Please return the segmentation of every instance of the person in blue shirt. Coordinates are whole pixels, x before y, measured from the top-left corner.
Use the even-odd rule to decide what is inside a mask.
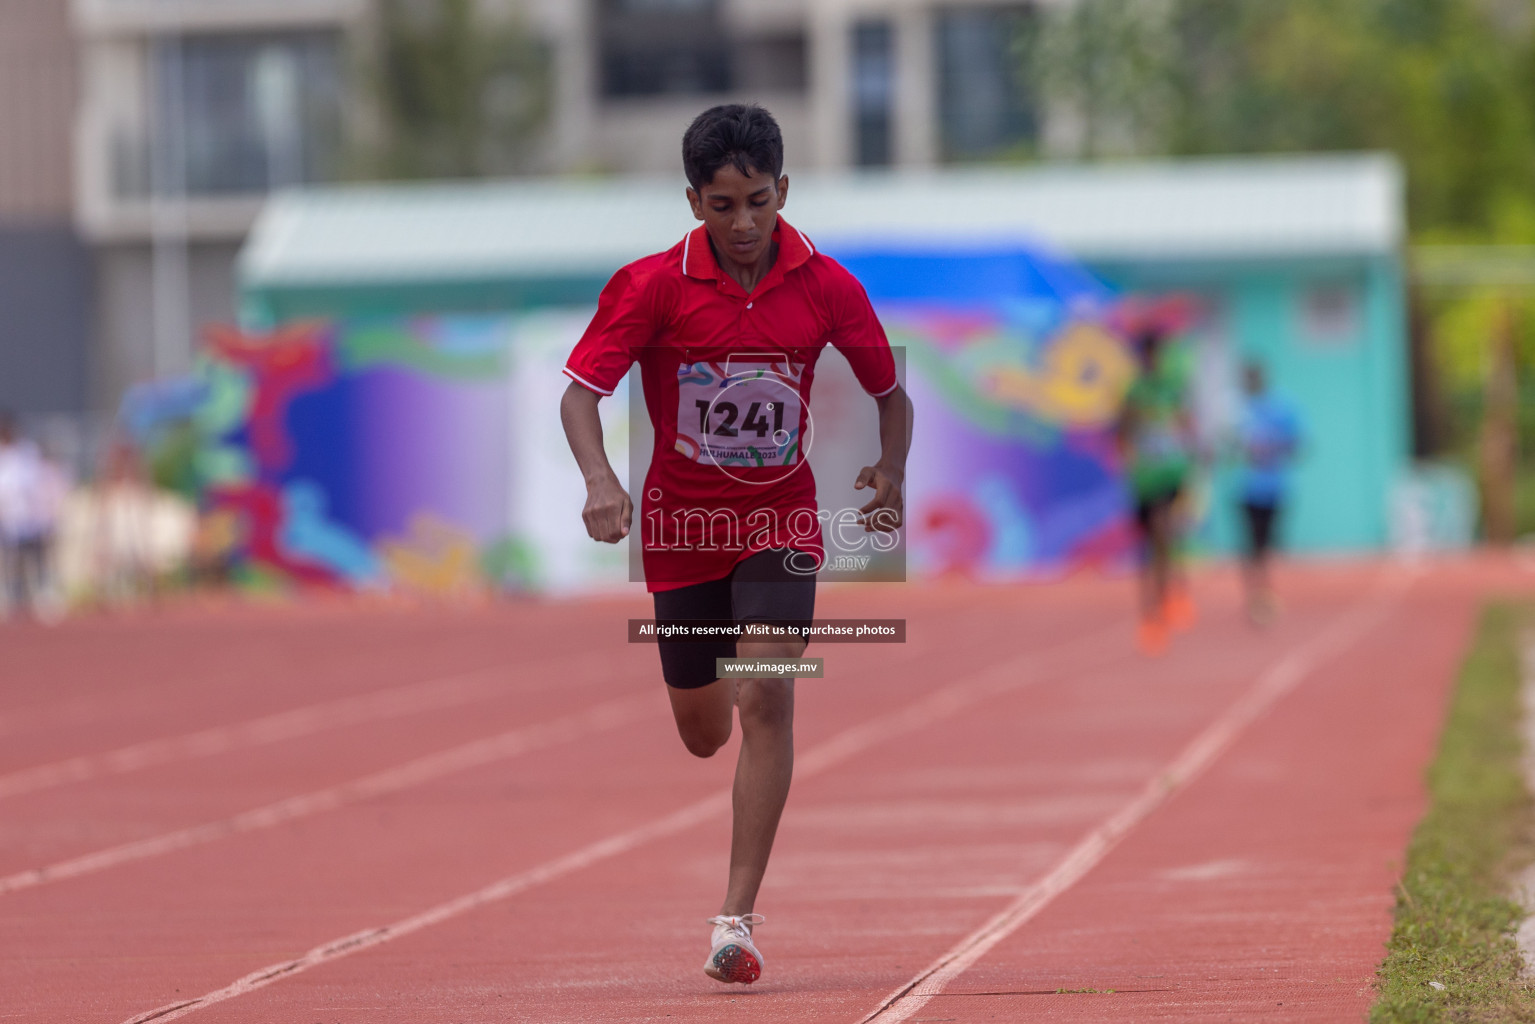
[[[1276,532],[1285,502],[1289,472],[1300,443],[1299,419],[1291,404],[1268,389],[1265,371],[1259,363],[1248,363],[1243,370],[1243,387],[1246,397],[1239,424],[1238,446],[1241,465],[1238,481],[1239,499],[1247,536],[1243,572],[1249,618],[1257,625],[1268,625],[1276,611],[1270,567]]]

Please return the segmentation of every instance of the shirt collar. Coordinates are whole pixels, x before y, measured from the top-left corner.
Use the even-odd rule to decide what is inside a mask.
[[[777,221],[773,236],[778,243],[778,256],[769,277],[779,277],[806,263],[816,252],[814,245],[805,235],[780,216]],[[681,270],[688,276],[704,280],[717,280],[724,275],[712,252],[706,226],[700,225],[685,236]]]

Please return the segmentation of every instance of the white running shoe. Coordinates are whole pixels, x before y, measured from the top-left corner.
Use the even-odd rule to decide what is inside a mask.
[[[714,925],[709,956],[704,969],[709,976],[721,982],[750,984],[758,979],[762,971],[763,958],[751,940],[751,928],[765,921],[762,915],[753,913],[739,916],[715,916],[708,921]]]

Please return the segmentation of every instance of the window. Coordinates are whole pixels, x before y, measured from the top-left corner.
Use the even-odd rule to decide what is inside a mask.
[[[854,24],[852,31],[852,96],[854,112],[855,147],[854,160],[858,166],[887,166],[893,162],[893,118],[894,82],[893,29],[889,21],[867,21]]]
[[[180,47],[181,122],[184,131],[179,144],[159,131],[164,154],[172,157],[179,148],[188,193],[253,192],[336,177],[341,107],[341,74],[334,35],[306,34],[265,37],[194,37],[159,41],[153,50],[159,125],[175,125],[177,105],[169,93],[177,84],[177,51]]]
[[[119,129],[112,138],[112,169],[115,191],[123,197],[142,197],[151,193],[203,195],[257,193],[281,186],[335,179],[339,160],[341,84],[337,37],[329,32],[292,34],[165,37],[153,40],[148,51],[151,113],[147,127]]]
[[[599,35],[602,94],[608,97],[717,94],[738,90],[804,92],[807,82],[807,46],[804,32],[786,32],[738,38],[727,33],[718,0],[601,0]]]
[[[735,48],[734,70],[737,88],[749,91],[803,92],[807,86],[807,45],[804,33],[744,38],[738,41]]]
[[[732,86],[731,50],[716,0],[603,0],[599,8],[602,94],[610,97],[716,93],[728,90]]]
[[[713,13],[717,6],[716,0],[606,0],[605,6],[615,13],[622,14],[649,15],[696,15]]]
[[[1305,341],[1321,345],[1346,345],[1357,340],[1362,321],[1360,288],[1352,282],[1346,281],[1315,282],[1303,288],[1298,296],[1299,332]]]
[[[935,40],[938,51],[940,137],[943,156],[949,160],[982,159],[995,156],[1032,141],[1037,136],[1037,118],[1027,93],[1016,44],[1029,12],[1026,8],[995,8],[945,11],[937,15]]]

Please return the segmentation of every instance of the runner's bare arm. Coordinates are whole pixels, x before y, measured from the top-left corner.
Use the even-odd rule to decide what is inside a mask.
[[[903,388],[897,386],[892,392],[874,399],[878,405],[881,446],[881,455],[878,462],[861,470],[855,482],[855,489],[874,488],[876,494],[859,511],[864,516],[859,520],[867,532],[892,532],[901,526],[904,518],[904,473],[912,435],[913,407]]]
[[[594,540],[615,544],[629,533],[633,508],[630,497],[621,485],[608,460],[603,445],[602,430],[598,409],[599,395],[573,381],[566,389],[561,402],[561,419],[569,444],[585,480],[588,493],[582,516],[589,534]]]

